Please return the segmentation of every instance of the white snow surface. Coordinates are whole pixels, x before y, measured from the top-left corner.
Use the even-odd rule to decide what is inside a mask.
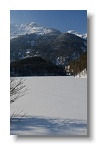
[[[16,116],[11,123],[11,134],[24,135],[76,135],[87,135],[87,126],[86,128],[87,122],[87,79],[85,78],[80,78],[80,79],[72,77],[26,77],[28,78],[23,78],[25,79],[25,83],[28,89],[29,89],[24,96],[19,99],[14,103],[11,106],[11,116],[13,113],[18,114],[19,114],[18,118]],[[19,121],[15,121],[19,118],[20,117],[25,114],[25,112],[27,116],[26,116]]]
[[[85,69],[79,73],[74,77],[76,78],[87,78],[87,70]]]

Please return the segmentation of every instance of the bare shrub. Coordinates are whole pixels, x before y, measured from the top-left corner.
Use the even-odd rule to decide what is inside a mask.
[[[16,100],[25,95],[25,93],[27,90],[26,85],[24,83],[25,80],[22,78],[11,77],[10,80],[10,104],[14,103]]]

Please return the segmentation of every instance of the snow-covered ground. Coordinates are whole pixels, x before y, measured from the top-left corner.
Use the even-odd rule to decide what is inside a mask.
[[[87,74],[81,75],[79,74],[74,77],[76,78],[87,78]]]
[[[60,135],[58,136],[69,135],[86,135],[87,133],[87,125],[86,121],[82,120],[77,120],[57,118],[38,117],[26,117],[24,118],[14,118],[12,122],[11,123],[11,134],[16,135],[48,135],[53,136]]]
[[[79,73],[74,77],[76,78],[87,78],[87,70],[85,69]]]
[[[87,79],[85,78],[80,78],[80,79],[72,77],[26,77],[28,78],[23,78],[25,79],[25,83],[28,89],[29,89],[24,96],[19,99],[14,103],[11,106],[11,116],[13,113],[21,115],[11,120],[11,134],[22,135],[87,135]],[[20,117],[25,114],[27,114],[23,117]]]

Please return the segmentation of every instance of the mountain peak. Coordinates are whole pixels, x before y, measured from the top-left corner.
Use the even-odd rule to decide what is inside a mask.
[[[15,38],[22,35],[31,34],[41,35],[48,34],[57,34],[62,33],[58,30],[46,27],[39,26],[36,22],[32,22],[28,24],[21,24],[11,23],[10,26],[10,36],[11,40],[13,38]]]
[[[80,37],[84,39],[87,39],[87,33],[83,34],[81,34],[77,32],[74,30],[70,30],[66,32],[72,34],[73,34]]]
[[[34,27],[39,27],[39,26],[36,22],[32,22],[28,24],[29,26]]]
[[[70,30],[66,32],[69,33],[73,34],[74,33],[78,33],[74,30]]]

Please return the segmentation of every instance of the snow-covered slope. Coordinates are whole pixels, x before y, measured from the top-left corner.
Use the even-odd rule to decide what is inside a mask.
[[[74,77],[76,78],[87,78],[87,72],[85,68],[84,70],[79,73]]]
[[[66,32],[72,34],[73,34],[82,38],[87,39],[87,33],[83,34],[81,34],[77,32],[74,30],[70,30]]]
[[[61,33],[61,32],[52,28],[43,27],[38,25],[37,23],[33,22],[32,22],[28,24],[19,24],[11,23],[10,26],[10,36],[11,40],[13,38],[15,38],[21,35],[29,34],[34,33],[38,35],[40,35],[52,33]]]

